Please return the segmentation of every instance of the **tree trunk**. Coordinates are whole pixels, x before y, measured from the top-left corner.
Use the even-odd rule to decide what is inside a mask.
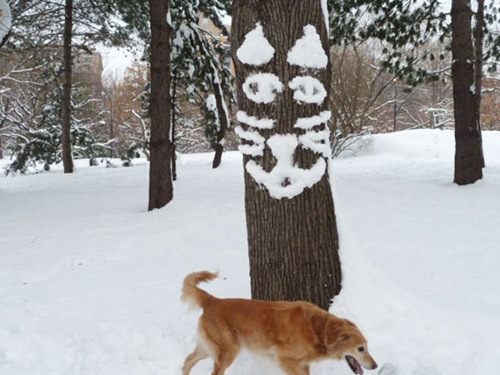
[[[451,12],[452,24],[452,69],[456,148],[455,157],[455,171],[454,182],[460,185],[471,184],[482,178],[481,138],[476,113],[476,103],[474,79],[474,57],[472,37],[470,0],[453,0]]]
[[[483,68],[483,57],[484,49],[483,45],[484,41],[484,28],[485,24],[484,13],[484,0],[477,0],[478,8],[476,14],[476,22],[474,36],[474,43],[475,57],[474,68],[475,82],[476,104],[475,108],[476,118],[480,139],[481,153],[481,165],[484,169],[485,165],[482,136],[481,111],[482,88]]]
[[[341,287],[341,271],[338,250],[338,236],[332,195],[327,172],[327,160],[331,151],[326,123],[329,117],[327,92],[331,80],[328,39],[325,19],[319,0],[236,0],[233,5],[232,54],[236,70],[236,84],[239,107],[238,118],[240,125],[236,130],[242,142],[240,149],[244,155],[245,177],[245,195],[252,298],[271,300],[307,300],[327,309]],[[293,49],[296,53],[290,60],[288,52]],[[320,58],[311,60],[307,57],[319,54]]]
[[[171,158],[172,164],[172,180],[175,181],[177,180],[176,157],[176,137],[175,139],[177,124],[177,118],[176,114],[177,108],[177,84],[178,74],[177,69],[174,69],[172,76],[172,80],[171,101],[171,144],[172,160]]]
[[[173,190],[171,169],[172,145],[170,138],[170,39],[171,29],[166,20],[168,9],[168,0],[150,0],[151,34],[151,96],[150,111],[151,115],[150,170],[149,199],[149,210],[161,208],[173,199]]]
[[[71,99],[72,77],[72,38],[73,16],[73,0],[66,0],[65,5],[64,41],[63,44],[63,59],[64,67],[62,81],[63,90],[61,108],[62,132],[62,154],[64,173],[73,173],[73,165],[71,141]]]
[[[228,125],[227,111],[225,107],[223,92],[220,81],[216,75],[215,70],[212,74],[212,85],[216,102],[217,111],[219,119],[220,127],[217,133],[216,138],[216,143],[214,147],[215,153],[212,165],[212,168],[216,168],[220,165],[223,152],[223,141]]]

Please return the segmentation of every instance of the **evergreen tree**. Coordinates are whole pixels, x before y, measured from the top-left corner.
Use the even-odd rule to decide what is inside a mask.
[[[227,65],[227,50],[217,36],[200,26],[200,19],[209,19],[221,32],[222,36],[227,36],[227,31],[223,21],[224,15],[228,13],[229,1],[211,0],[172,0],[168,18],[172,29],[171,80],[172,78],[171,103],[172,113],[171,140],[173,140],[177,119],[175,110],[180,92],[179,88],[186,89],[186,95],[195,95],[204,99],[205,104],[202,109],[208,124],[207,132],[207,138],[216,152],[213,165],[215,168],[220,162],[224,134],[229,125],[229,118],[227,111],[228,103],[232,100],[231,83],[231,75]],[[149,46],[150,34],[148,28],[149,23],[148,14],[148,3],[131,2],[127,0],[119,0],[118,6],[123,19],[129,29]],[[210,104],[215,97],[215,107],[207,106],[206,101]],[[146,47],[145,56],[149,56],[150,50]]]
[[[174,30],[172,49],[172,66],[173,78],[176,83],[188,88],[188,93],[197,93],[205,98],[204,110],[207,121],[207,138],[215,152],[213,167],[216,168],[220,163],[223,150],[223,141],[225,133],[229,126],[229,115],[226,103],[232,99],[231,80],[231,74],[227,65],[228,59],[228,50],[224,46],[219,37],[200,25],[200,17],[210,20],[224,38],[229,35],[222,18],[226,10],[224,5],[218,0],[191,1],[179,0],[173,0],[171,12],[172,25]],[[174,106],[177,92],[173,90]]]

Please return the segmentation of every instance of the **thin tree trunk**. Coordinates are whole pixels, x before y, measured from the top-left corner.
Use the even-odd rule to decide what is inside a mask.
[[[459,185],[471,184],[482,178],[481,138],[477,122],[474,77],[474,58],[472,37],[470,0],[453,0],[451,13],[452,23],[452,51],[453,59],[452,68],[456,147],[455,158],[455,169],[454,182]]]
[[[214,147],[215,153],[212,165],[213,168],[216,168],[220,165],[222,156],[224,150],[222,141],[223,141],[228,125],[227,110],[226,112],[224,101],[223,92],[220,81],[214,77],[215,72],[214,71],[212,85],[214,90],[214,94],[216,101],[216,105],[219,118],[220,127],[217,133],[216,138],[216,143]]]
[[[172,146],[170,139],[170,104],[170,39],[171,29],[166,20],[168,9],[168,0],[150,0],[151,34],[151,101],[150,105],[151,119],[151,140],[149,198],[149,210],[162,208],[173,199],[173,189],[171,168]]]
[[[481,146],[481,164],[483,168],[485,167],[484,152],[483,148],[482,135],[481,112],[482,89],[483,67],[483,57],[484,49],[483,45],[484,41],[484,0],[477,0],[478,8],[476,14],[476,22],[474,35],[475,57],[474,71],[475,79],[476,109],[475,107],[476,119],[480,138]]]
[[[259,183],[255,169],[260,170],[262,175],[269,176],[282,169],[277,163],[293,163],[287,167],[300,175],[307,173],[315,166],[326,164],[328,157],[306,148],[300,142],[299,137],[311,131],[317,134],[326,134],[326,122],[317,124],[306,130],[294,126],[299,118],[310,119],[328,109],[328,97],[319,103],[300,103],[294,96],[300,89],[294,91],[289,86],[294,78],[305,77],[318,80],[325,90],[329,90],[331,77],[328,40],[325,19],[321,9],[321,2],[316,0],[236,0],[233,5],[232,52],[236,70],[236,84],[243,146],[245,173],[245,199],[249,252],[252,298],[271,300],[308,300],[326,309],[341,287],[341,271],[338,250],[338,236],[332,195],[326,167],[319,179],[298,193],[288,189],[295,189],[297,181],[286,173],[276,182]],[[304,33],[307,25],[315,28],[320,37],[320,47],[325,53],[325,65],[317,69],[292,65],[287,60],[288,53]],[[260,27],[275,53],[266,61],[260,61],[265,48],[262,42],[256,60],[252,57],[239,59],[238,52],[249,32]],[[280,143],[289,151],[288,139],[297,146],[290,161],[280,155]],[[274,120],[272,127],[261,127],[248,117],[258,120]],[[260,95],[275,97],[271,102],[252,95],[252,90]],[[277,78],[278,82],[268,91],[270,80]],[[266,140],[259,145],[259,140],[253,137],[256,133]],[[255,156],[244,147],[254,148]],[[255,78],[260,72],[268,75]],[[264,151],[258,151],[257,146],[262,146]],[[278,89],[281,82],[282,92]]]
[[[73,0],[66,0],[65,5],[65,14],[63,52],[63,61],[64,65],[62,86],[63,86],[61,109],[62,131],[62,154],[64,173],[73,173],[73,164],[71,142],[71,98],[72,76],[72,38],[73,16]]]
[[[171,146],[172,154],[172,180],[175,181],[177,180],[176,165],[176,137],[175,139],[177,120],[176,112],[177,100],[177,80],[178,74],[177,69],[174,69],[172,76],[173,80],[172,85],[171,96],[171,136],[172,148]]]

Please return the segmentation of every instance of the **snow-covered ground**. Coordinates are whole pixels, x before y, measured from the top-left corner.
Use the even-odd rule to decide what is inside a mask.
[[[148,166],[142,161],[129,168],[88,167],[80,163],[73,175],[65,175],[57,168],[45,174],[0,178],[0,375],[128,375],[179,374],[184,358],[194,347],[197,312],[191,312],[179,301],[181,281],[187,273],[201,269],[219,270],[224,277],[206,285],[206,289],[220,297],[249,297],[249,284],[243,196],[243,167],[239,153],[226,153],[220,169],[211,170],[211,154],[180,156],[174,201],[164,209],[147,213]],[[484,180],[463,188],[453,184],[453,136],[452,132],[422,130],[375,136],[369,148],[356,156],[333,161],[332,172],[344,275],[343,293],[334,300],[331,312],[356,321],[369,341],[371,352],[381,366],[373,373],[407,375],[453,375],[500,374],[500,230],[500,133],[486,132],[483,139],[487,165]],[[281,373],[273,365],[245,354],[226,372],[230,375],[264,375]],[[329,361],[313,366],[312,375],[346,375],[352,373],[345,363]],[[193,369],[192,375],[210,374],[212,364],[206,360]]]

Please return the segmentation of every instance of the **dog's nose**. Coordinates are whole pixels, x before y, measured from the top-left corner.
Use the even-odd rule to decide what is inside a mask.
[[[378,367],[377,363],[375,362],[373,362],[371,369],[374,370]]]

